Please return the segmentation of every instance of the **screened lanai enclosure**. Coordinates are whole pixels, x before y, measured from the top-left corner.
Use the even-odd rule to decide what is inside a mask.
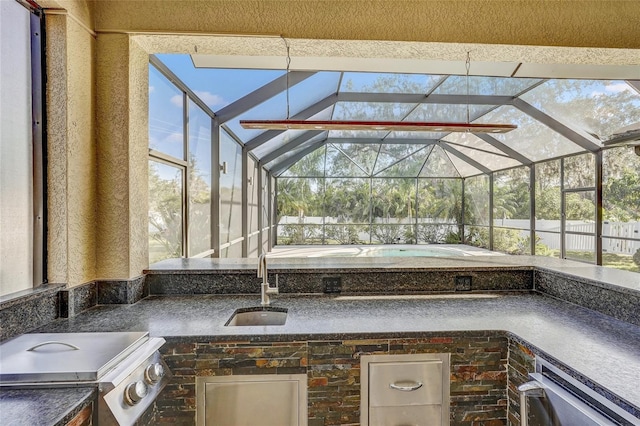
[[[506,253],[553,256],[637,271],[640,266],[640,155],[640,90],[640,80],[533,79],[469,75],[439,75],[353,72],[196,68],[190,55],[152,55],[149,70],[149,262],[171,257],[254,257],[276,245],[415,244],[466,244]],[[501,123],[518,126],[508,133],[383,130],[340,130],[321,128],[278,130],[244,128],[239,121],[280,119],[354,121]]]

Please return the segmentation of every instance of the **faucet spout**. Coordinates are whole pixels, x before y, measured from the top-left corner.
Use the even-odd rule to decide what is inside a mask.
[[[258,259],[257,277],[259,278],[263,278],[263,283],[267,281],[267,269],[266,256],[265,254],[261,254]]]
[[[257,277],[262,278],[261,291],[261,306],[268,306],[270,303],[270,294],[278,294],[278,278],[276,274],[276,283],[275,287],[271,287],[268,282],[268,272],[266,254],[262,253],[258,259]]]

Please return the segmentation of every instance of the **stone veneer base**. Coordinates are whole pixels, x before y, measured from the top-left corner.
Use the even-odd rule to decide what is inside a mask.
[[[195,425],[196,405],[195,376],[270,374],[308,374],[308,412],[309,426],[348,424],[358,424],[360,420],[360,355],[419,353],[451,353],[451,399],[450,414],[451,424],[459,426],[486,425],[507,425],[507,371],[508,341],[506,337],[491,333],[478,332],[473,334],[426,336],[411,338],[269,342],[240,341],[224,342],[196,341],[186,342],[182,339],[169,339],[161,351],[174,377],[156,400],[156,422],[180,425]]]
[[[510,426],[520,426],[521,422],[520,415],[520,401],[519,397],[518,386],[529,381],[529,373],[535,371],[535,354],[527,347],[513,339],[509,339],[509,343],[507,392],[508,402],[507,424]]]
[[[309,426],[348,424],[359,424],[360,408],[360,356],[415,353],[451,353],[451,391],[450,422],[455,426],[498,425],[520,426],[520,402],[517,387],[530,380],[528,374],[535,371],[535,357],[540,356],[632,414],[637,415],[637,411],[608,391],[599,387],[561,363],[527,344],[517,336],[499,331],[448,333],[415,333],[411,336],[391,338],[345,338],[341,340],[304,340],[297,341],[258,339],[223,341],[201,340],[197,338],[170,338],[160,351],[174,376],[155,403],[155,418],[157,422],[184,425],[195,424],[196,401],[195,378],[201,376],[269,374],[308,374],[308,406]]]

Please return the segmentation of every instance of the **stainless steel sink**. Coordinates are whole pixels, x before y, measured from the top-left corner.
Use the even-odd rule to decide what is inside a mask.
[[[285,324],[287,317],[287,308],[260,307],[256,307],[254,308],[245,308],[237,309],[224,326],[276,326]]]

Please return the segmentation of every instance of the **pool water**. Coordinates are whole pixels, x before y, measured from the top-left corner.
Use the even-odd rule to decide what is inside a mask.
[[[443,248],[420,248],[422,249],[414,248],[409,249],[399,248],[371,248],[356,256],[359,257],[437,257],[464,256],[462,251]]]

